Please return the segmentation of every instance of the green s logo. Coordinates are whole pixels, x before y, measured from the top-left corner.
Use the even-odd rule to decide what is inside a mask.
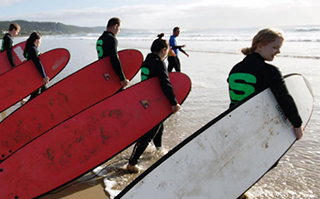
[[[145,81],[144,80],[148,79],[148,74],[149,76],[150,70],[147,68],[143,67],[142,69],[141,67],[141,81]]]
[[[102,58],[103,54],[104,54],[102,44],[103,46],[103,40],[98,40],[96,44],[97,54],[98,52],[98,58]]]
[[[232,102],[238,102],[242,100],[255,92],[255,87],[247,83],[255,84],[257,81],[256,77],[254,75],[245,73],[235,73],[230,75],[228,80],[230,89],[229,92]],[[237,93],[235,92],[236,90],[237,92]],[[239,83],[242,82],[244,83]]]

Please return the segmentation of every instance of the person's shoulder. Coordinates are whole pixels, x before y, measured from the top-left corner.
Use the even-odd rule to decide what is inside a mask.
[[[266,68],[267,68],[272,71],[279,72],[280,72],[280,69],[276,66],[270,63],[265,62],[265,64]]]
[[[110,32],[106,31],[105,30],[99,38],[100,39],[105,39],[114,38],[114,35]]]
[[[4,41],[5,39],[8,40],[8,39],[11,40],[11,35],[8,33],[6,33],[3,37]]]
[[[171,35],[169,39],[170,41],[174,41],[176,37],[173,35]]]
[[[271,77],[278,78],[282,78],[282,74],[280,70],[277,66],[274,65],[269,63],[265,63],[265,68],[267,72],[268,70],[268,72]]]

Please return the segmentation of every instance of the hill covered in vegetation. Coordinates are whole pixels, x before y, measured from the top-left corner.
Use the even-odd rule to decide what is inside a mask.
[[[106,27],[82,27],[70,25],[66,25],[62,23],[56,22],[32,22],[21,20],[17,20],[13,21],[0,21],[0,33],[1,39],[5,33],[8,32],[9,26],[10,24],[15,22],[19,24],[21,28],[21,30],[19,36],[29,36],[33,31],[39,32],[43,35],[48,35],[67,34],[71,34],[92,33],[98,33],[102,32],[105,28]]]

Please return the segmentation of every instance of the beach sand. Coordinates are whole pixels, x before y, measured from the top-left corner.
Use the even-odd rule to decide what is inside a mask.
[[[59,198],[70,199],[104,199],[109,198],[107,194],[104,190],[104,185],[103,178],[98,178],[100,179],[96,179],[94,183],[90,184],[89,182],[77,184],[62,190],[56,193],[49,194],[40,198],[47,199],[55,199]],[[67,186],[70,184],[66,185]]]

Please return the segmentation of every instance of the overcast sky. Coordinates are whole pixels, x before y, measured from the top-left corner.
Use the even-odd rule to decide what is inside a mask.
[[[226,0],[222,1],[214,0],[163,0],[161,1],[133,0],[32,0],[0,0],[0,21],[21,19],[31,21],[46,21],[59,22],[70,25],[85,26],[91,27],[96,26],[105,26],[108,19],[115,16],[121,18],[124,28],[149,29],[171,28],[175,26],[179,26],[185,29],[237,28],[238,27],[260,27],[262,26],[269,27],[299,25],[320,25],[320,0]]]

